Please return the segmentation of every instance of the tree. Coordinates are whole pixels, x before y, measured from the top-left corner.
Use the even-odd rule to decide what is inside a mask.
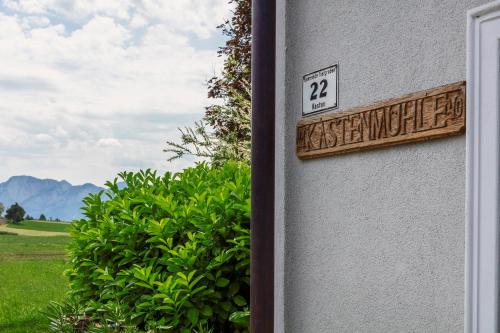
[[[0,218],[5,210],[5,207],[3,203],[0,202]]]
[[[16,224],[22,221],[24,217],[25,213],[25,211],[16,201],[16,203],[12,205],[9,209],[7,209],[5,217],[9,220]]]
[[[181,143],[167,141],[167,148],[163,151],[172,154],[169,161],[188,155],[192,155],[208,159],[215,164],[220,164],[229,159],[244,161],[250,161],[251,125],[251,20],[251,0],[229,0],[235,7],[232,18],[218,27],[228,39],[225,46],[221,47],[218,52],[220,56],[225,58],[223,70],[220,76],[215,76],[208,81],[208,97],[224,101],[222,104],[214,104],[207,107],[203,119],[192,126],[181,129]]]
[[[44,214],[41,214],[39,218],[40,221],[46,221],[47,220]]]

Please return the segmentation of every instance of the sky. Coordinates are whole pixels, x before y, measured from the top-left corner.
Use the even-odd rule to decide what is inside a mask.
[[[167,163],[168,155],[162,152],[168,140],[179,141],[178,127],[192,124],[203,116],[204,107],[215,101],[207,99],[206,81],[221,70],[223,60],[217,57],[217,48],[223,45],[224,39],[217,27],[231,14],[227,0],[0,0],[0,183],[15,175],[28,175],[41,178],[64,179],[74,184],[92,183],[99,185],[115,177],[118,172],[151,168],[161,171],[178,171],[194,163],[193,157]]]

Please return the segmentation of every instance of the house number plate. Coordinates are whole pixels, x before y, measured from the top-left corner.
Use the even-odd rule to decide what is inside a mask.
[[[303,76],[303,96],[302,115],[306,116],[323,112],[329,110],[334,109],[338,107],[338,65],[334,65],[329,67],[328,67]]]

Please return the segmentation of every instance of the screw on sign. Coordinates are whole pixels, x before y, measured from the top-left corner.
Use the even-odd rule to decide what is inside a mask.
[[[305,116],[337,108],[338,106],[338,64],[324,69],[308,74],[303,77],[303,109],[302,114]]]

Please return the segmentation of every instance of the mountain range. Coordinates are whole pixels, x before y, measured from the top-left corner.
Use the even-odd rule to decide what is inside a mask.
[[[0,201],[7,208],[15,202],[17,202],[25,209],[26,213],[37,219],[42,213],[48,218],[58,218],[64,221],[69,221],[83,217],[81,209],[83,198],[90,193],[98,193],[102,188],[90,183],[75,186],[64,180],[60,181],[49,179],[41,179],[29,176],[15,176],[0,184]]]

